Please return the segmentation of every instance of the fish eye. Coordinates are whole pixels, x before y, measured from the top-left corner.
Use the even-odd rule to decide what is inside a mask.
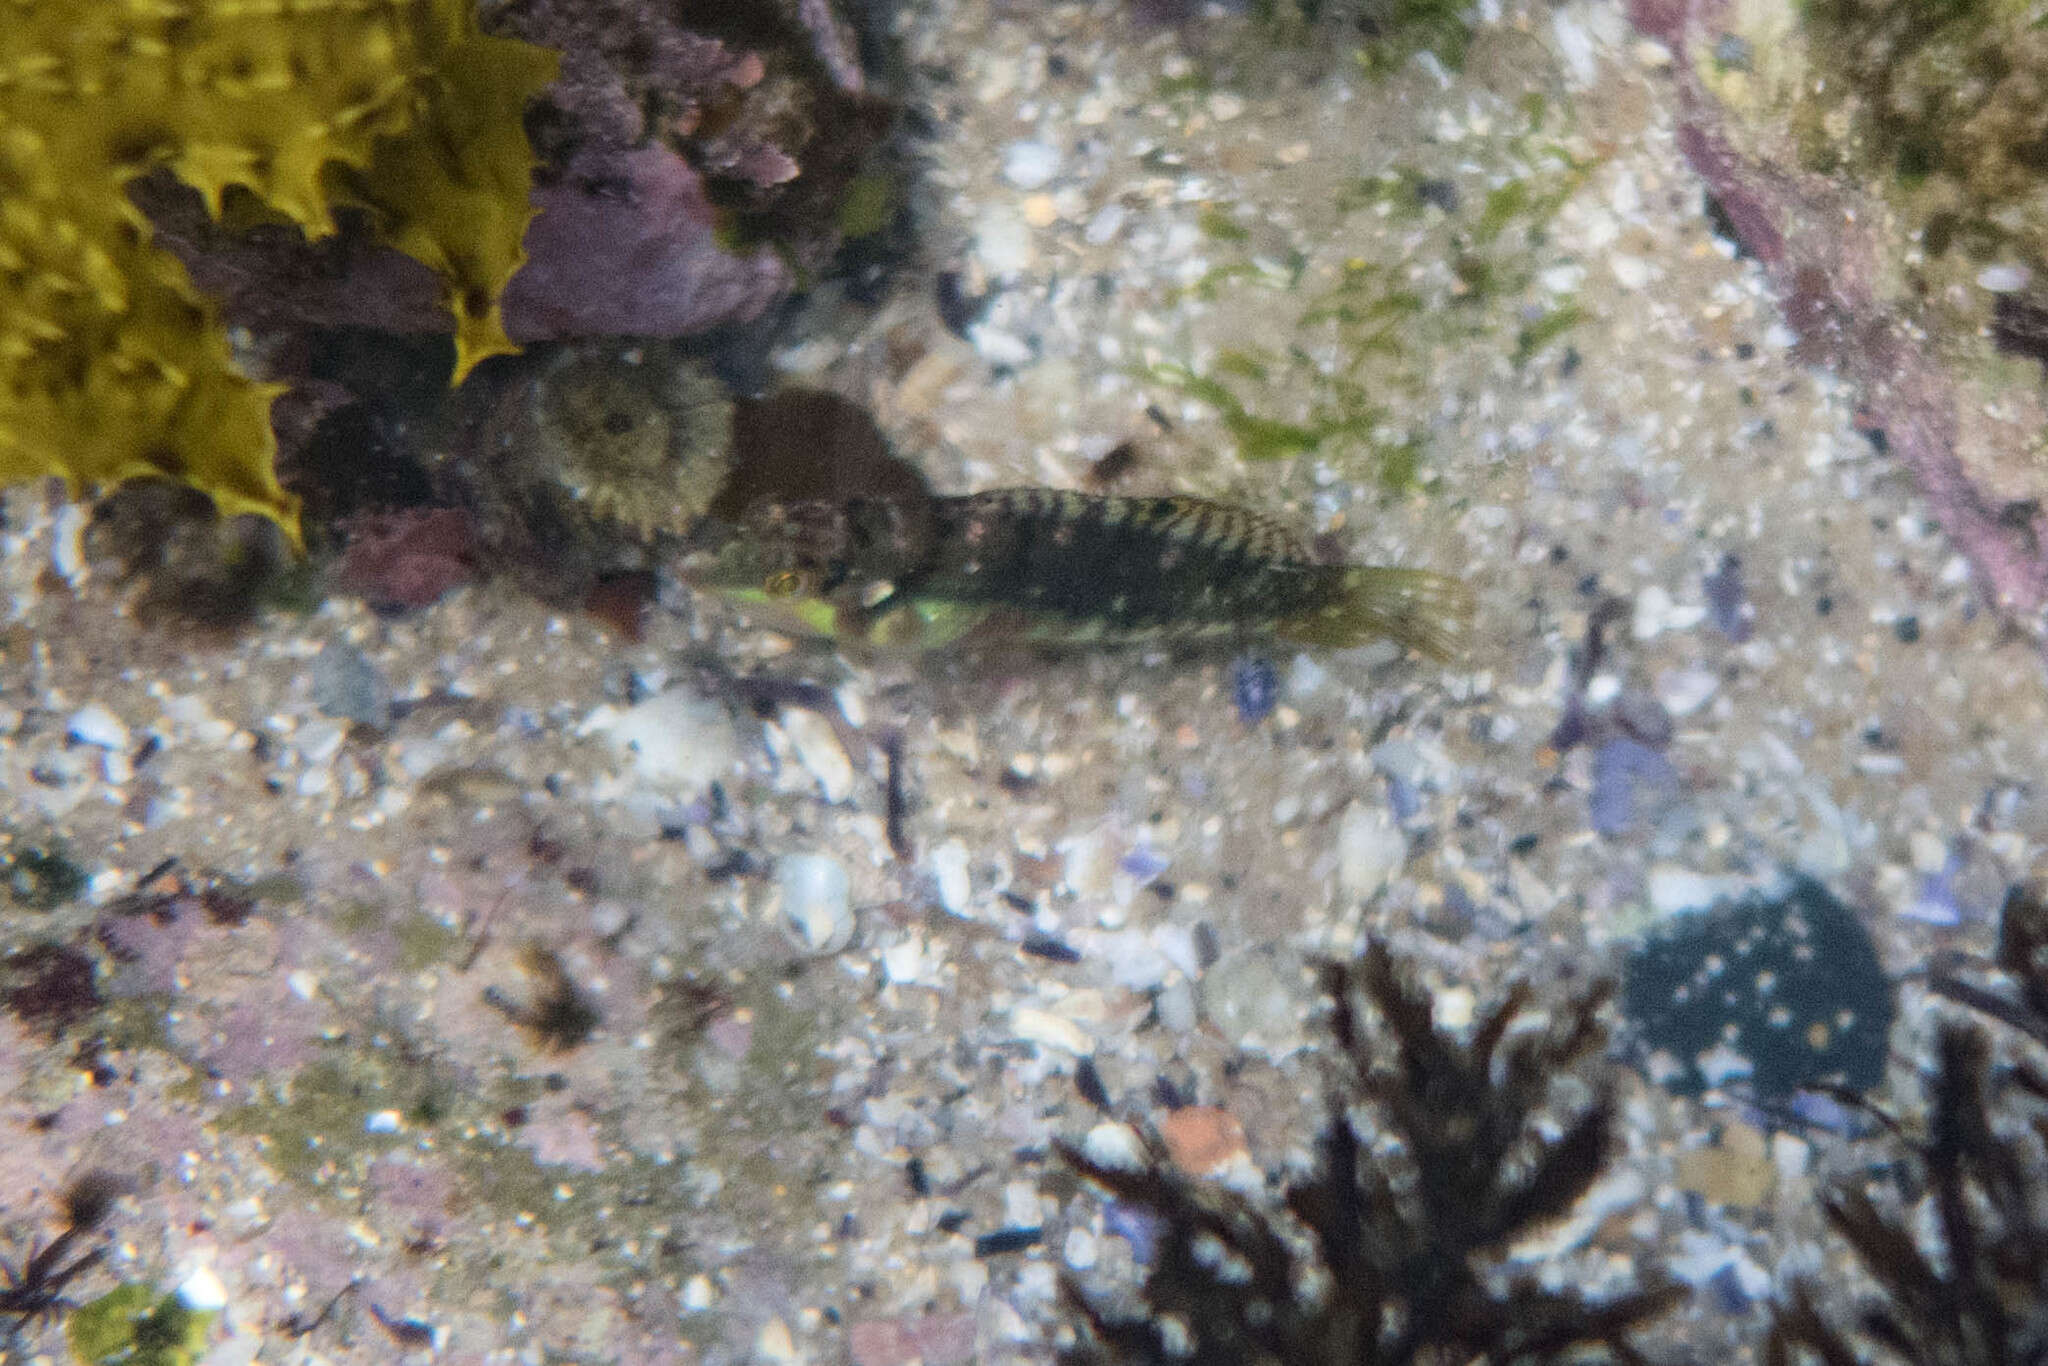
[[[770,574],[764,583],[764,590],[768,596],[776,598],[791,597],[806,590],[808,577],[802,570],[786,569]]]

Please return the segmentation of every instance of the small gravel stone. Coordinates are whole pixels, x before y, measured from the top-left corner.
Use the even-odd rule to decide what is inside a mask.
[[[837,859],[821,854],[795,854],[777,859],[774,884],[780,897],[780,915],[791,940],[799,947],[819,955],[835,953],[851,941],[854,926],[849,875]]]
[[[129,746],[130,736],[127,726],[106,707],[93,702],[75,712],[67,722],[66,732],[69,739],[74,742],[112,751],[123,751]]]
[[[1105,1121],[1092,1127],[1082,1142],[1082,1152],[1092,1162],[1103,1167],[1133,1171],[1142,1170],[1146,1164],[1145,1144],[1135,1130],[1128,1124]]]
[[[1070,1021],[1046,1011],[1021,1005],[1012,1012],[1011,1025],[1017,1037],[1079,1056],[1086,1056],[1092,1052],[1092,1042],[1086,1033]]]
[[[769,1319],[758,1331],[754,1345],[754,1357],[775,1366],[802,1366],[804,1358],[796,1346],[790,1329],[782,1318]]]
[[[1913,868],[1923,874],[1935,874],[1941,872],[1948,860],[1948,847],[1938,834],[1926,830],[1916,830],[1909,835],[1908,846]]]
[[[940,905],[951,914],[964,915],[971,904],[972,892],[968,851],[960,840],[948,840],[932,851],[930,861]]]
[[[1279,696],[1279,677],[1270,661],[1262,656],[1242,656],[1232,662],[1231,681],[1233,700],[1241,723],[1248,727],[1257,725],[1273,712]]]
[[[855,773],[851,760],[830,721],[818,712],[806,709],[793,709],[784,713],[776,722],[796,761],[816,782],[820,797],[835,804],[847,801],[854,791]]]
[[[1719,677],[1711,671],[1699,667],[1661,671],[1655,679],[1654,688],[1657,700],[1672,717],[1688,716],[1699,710],[1719,688]]]
[[[1627,290],[1638,290],[1650,283],[1653,274],[1651,264],[1640,257],[1627,254],[1614,254],[1609,261],[1610,267],[1617,281]]]
[[[1471,1025],[1476,1010],[1476,993],[1469,987],[1460,985],[1446,988],[1435,993],[1432,999],[1433,1019],[1438,1028],[1453,1031],[1465,1029]]]
[[[1379,806],[1355,800],[1345,808],[1338,830],[1338,878],[1340,889],[1353,901],[1368,901],[1379,894],[1405,861],[1408,852],[1406,836],[1394,825],[1387,812]]]
[[[68,583],[77,584],[86,572],[86,560],[83,539],[89,516],[84,506],[69,502],[55,513],[51,543],[51,565],[53,570]]]
[[[1100,209],[1088,222],[1083,232],[1084,241],[1091,246],[1104,246],[1115,238],[1122,229],[1129,213],[1120,203],[1112,202]]]
[[[359,649],[339,640],[330,640],[313,659],[309,672],[313,702],[325,716],[383,729],[391,723],[391,691],[381,672]]]
[[[1706,617],[1706,607],[1698,604],[1682,605],[1675,603],[1668,591],[1658,585],[1650,585],[1639,592],[1634,606],[1632,630],[1636,639],[1649,640],[1667,632],[1679,632],[1692,629]]]
[[[1648,895],[1652,909],[1660,915],[1671,915],[1686,911],[1704,909],[1735,894],[1737,890],[1724,880],[1672,865],[1658,865],[1652,867],[1648,875]]]
[[[1017,188],[1025,190],[1036,190],[1047,184],[1058,174],[1061,162],[1060,152],[1050,144],[1034,141],[1021,141],[1010,144],[1004,151],[1002,172],[1004,179]]]
[[[992,325],[978,325],[972,330],[971,339],[977,353],[991,364],[1018,367],[1030,363],[1035,354],[1030,343],[1012,331]]]
[[[1249,1155],[1247,1138],[1241,1123],[1230,1111],[1211,1106],[1185,1106],[1169,1113],[1160,1124],[1161,1136],[1175,1165],[1193,1176],[1209,1176],[1227,1168]]]
[[[1976,281],[1980,288],[1992,293],[2014,293],[2025,289],[2030,282],[2031,272],[2026,266],[2013,264],[1996,264],[1985,268],[1978,274]]]
[[[1291,958],[1283,962],[1278,950],[1257,946],[1224,957],[1204,975],[1200,987],[1205,1014],[1227,1043],[1280,1057],[1299,1047],[1304,1039],[1300,1013],[1308,996],[1297,967]]]
[[[1165,985],[1153,1000],[1160,1026],[1171,1034],[1183,1036],[1194,1031],[1199,1023],[1199,1012],[1194,988],[1188,981],[1182,980]]]
[[[1018,275],[1030,268],[1035,256],[1030,229],[1020,216],[1000,211],[989,211],[975,232],[974,253],[986,271],[998,278]]]

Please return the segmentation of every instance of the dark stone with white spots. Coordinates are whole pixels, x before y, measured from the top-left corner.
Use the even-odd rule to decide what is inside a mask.
[[[1693,1095],[1716,1083],[1745,1086],[1761,1100],[1788,1098],[1798,1089],[1825,1083],[1863,1092],[1882,1080],[1895,1008],[1891,982],[1857,913],[1812,880],[1800,878],[1781,891],[1674,917],[1628,957],[1621,1010],[1644,1049],[1663,1051],[1684,1065],[1670,1087]]]

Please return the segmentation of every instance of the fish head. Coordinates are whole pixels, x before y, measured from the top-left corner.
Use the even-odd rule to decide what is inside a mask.
[[[872,612],[892,598],[896,577],[914,554],[914,509],[879,500],[768,504],[748,511],[738,522],[705,529],[680,568],[685,582],[809,633],[829,636],[866,635]]]
[[[843,572],[844,517],[837,509],[822,503],[769,504],[749,511],[736,522],[717,522],[699,527],[679,568],[680,577],[691,587],[762,613],[780,625],[811,634],[835,634],[837,610],[827,585]]]

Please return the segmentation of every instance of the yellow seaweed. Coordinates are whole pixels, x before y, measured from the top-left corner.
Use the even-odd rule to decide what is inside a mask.
[[[437,270],[457,321],[458,379],[483,356],[511,349],[499,315],[498,294],[521,262],[532,158],[519,118],[524,102],[554,77],[555,54],[478,32],[471,0],[0,0],[0,484],[57,475],[74,487],[111,485],[148,473],[180,478],[212,496],[223,514],[260,513],[297,538],[297,501],[276,482],[269,406],[279,387],[252,381],[235,367],[219,314],[177,260],[151,243],[151,227],[126,193],[135,178],[164,167],[198,191],[217,217],[236,186],[313,237],[334,231],[333,204],[361,205],[385,240]]]

